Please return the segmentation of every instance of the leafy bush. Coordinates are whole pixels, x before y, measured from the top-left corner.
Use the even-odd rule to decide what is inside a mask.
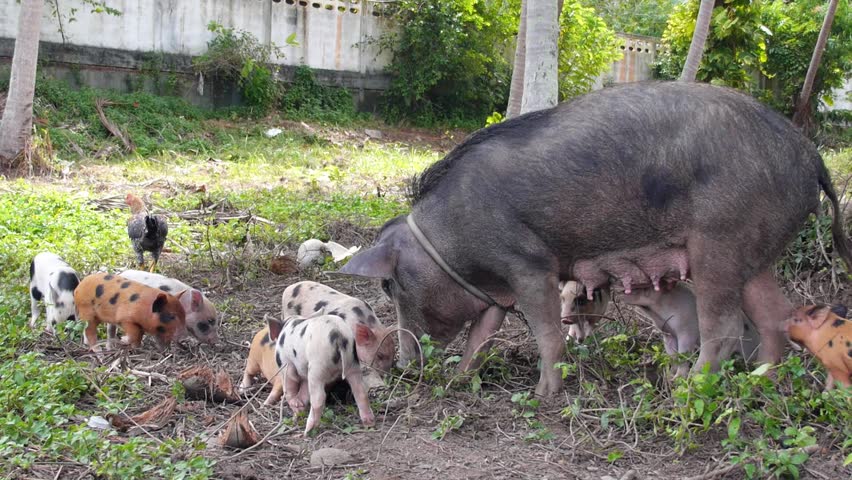
[[[567,99],[588,92],[599,74],[607,70],[612,62],[618,60],[621,56],[617,46],[615,34],[596,13],[594,8],[583,6],[580,0],[565,0],[560,18],[559,55],[559,94],[561,99]]]
[[[340,123],[352,121],[358,117],[351,93],[344,88],[331,87],[318,84],[315,79],[313,71],[308,66],[301,66],[296,69],[293,82],[286,87],[282,95],[280,104],[282,113],[293,118],[335,122]]]
[[[486,116],[497,110],[503,110],[508,99],[510,75],[509,55],[519,16],[519,1],[501,2],[489,0],[450,0],[442,2],[422,2],[418,0],[402,0],[391,5],[391,11],[399,26],[398,30],[383,35],[378,41],[381,48],[393,52],[393,58],[387,70],[393,77],[390,87],[385,95],[385,116],[390,122],[409,118],[419,125],[428,126],[446,122],[457,125],[478,127]]]
[[[583,0],[583,5],[587,7],[593,7],[609,27],[618,32],[659,37],[663,34],[669,17],[675,5],[680,2],[676,0]]]
[[[207,29],[215,34],[214,38],[208,42],[208,51],[193,60],[195,70],[209,76],[235,82],[240,88],[244,99],[249,106],[258,107],[264,110],[272,106],[278,94],[278,86],[274,79],[270,60],[273,56],[282,57],[280,50],[275,44],[266,45],[262,43],[252,34],[246,31],[227,28],[215,22],[210,22]],[[291,35],[290,43],[295,35]]]
[[[726,85],[749,91],[786,114],[791,113],[803,83],[824,16],[826,2],[815,0],[788,2],[780,0],[757,2],[746,0],[726,0],[714,10],[705,52],[697,77],[699,81]],[[831,101],[827,96],[831,89],[840,87],[852,68],[852,17],[847,2],[840,2],[814,87],[812,102],[815,106],[821,101]],[[655,68],[658,77],[672,79],[678,77],[684,64],[693,32],[698,10],[698,0],[691,0],[675,7],[663,37],[664,49]]]
[[[720,84],[747,90],[756,86],[751,75],[752,71],[759,71],[767,60],[766,51],[766,41],[767,31],[761,22],[761,3],[748,0],[725,0],[723,5],[714,9],[704,54],[696,79],[699,81]],[[663,36],[663,43],[667,48],[663,49],[656,66],[656,72],[661,78],[674,79],[678,78],[682,70],[691,42],[699,7],[699,0],[691,0],[675,7]]]
[[[792,114],[795,100],[799,95],[823,21],[827,2],[814,0],[804,0],[793,2],[776,1],[768,3],[762,11],[763,22],[773,33],[767,39],[767,62],[764,68],[765,74],[772,78],[778,90],[771,90],[770,100],[772,105],[787,114]],[[832,28],[815,81],[812,102],[813,106],[831,101],[829,95],[832,89],[841,87],[852,71],[852,11],[848,2],[839,2]]]

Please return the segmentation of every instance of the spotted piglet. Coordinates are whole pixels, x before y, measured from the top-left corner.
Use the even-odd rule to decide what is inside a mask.
[[[185,312],[181,303],[187,295],[188,289],[174,296],[162,291],[116,275],[104,273],[97,273],[84,278],[75,291],[74,295],[79,320],[89,322],[85,332],[85,342],[92,350],[97,351],[97,328],[100,323],[107,323],[107,349],[115,348],[116,326],[121,326],[131,347],[141,346],[143,332],[155,337],[161,347],[166,347],[172,340],[185,334]]]
[[[358,407],[362,423],[367,426],[373,425],[375,420],[370,406],[366,388],[363,381],[360,364],[356,355],[357,339],[345,321],[337,315],[325,315],[321,310],[311,317],[291,316],[284,321],[267,317],[270,339],[275,339],[275,357],[277,366],[286,365],[282,370],[284,396],[295,416],[310,404],[310,412],[306,423],[305,436],[318,425],[324,408],[326,397],[326,387],[340,380],[344,380],[349,384]]]
[[[844,306],[811,305],[802,307],[795,311],[792,318],[788,321],[787,326],[790,338],[794,341],[802,344],[820,360],[828,373],[825,389],[830,391],[834,386],[834,382],[838,382],[844,387],[852,387],[852,322],[846,319],[847,311]]]
[[[357,338],[357,356],[362,363],[382,373],[388,372],[392,365],[395,353],[395,336],[390,335],[391,328],[385,326],[380,323],[371,307],[365,301],[344,294],[322,284],[311,281],[302,281],[287,287],[282,296],[282,319],[293,315],[308,316],[323,310],[330,315],[336,315],[345,321]],[[366,327],[359,329],[359,325]]]
[[[30,265],[30,278],[31,318],[30,326],[34,328],[40,314],[39,301],[43,301],[45,305],[45,328],[50,334],[54,331],[56,324],[62,321],[75,321],[74,291],[80,282],[75,270],[57,255],[47,252],[36,254]]]
[[[186,315],[186,330],[200,342],[212,345],[218,341],[218,315],[215,306],[201,292],[176,279],[153,273],[137,270],[125,270],[119,274],[120,276],[160,290],[169,294],[175,295],[185,290],[189,290],[189,294],[182,301]]]
[[[263,405],[272,405],[278,402],[283,394],[282,377],[279,373],[281,365],[276,360],[275,338],[270,338],[268,327],[264,327],[254,337],[251,344],[242,381],[240,385],[240,392],[243,393],[252,385],[254,376],[260,374],[272,384],[272,391],[266,399]]]

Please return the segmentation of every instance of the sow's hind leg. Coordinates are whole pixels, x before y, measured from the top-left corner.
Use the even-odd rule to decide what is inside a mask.
[[[786,344],[785,320],[791,316],[794,307],[786,298],[768,268],[751,279],[746,283],[744,293],[744,311],[755,325],[760,336],[760,345],[757,360],[761,363],[776,363],[781,360]]]
[[[701,343],[699,357],[693,367],[693,371],[701,371],[705,364],[709,364],[712,371],[718,369],[721,361],[729,358],[742,335],[743,325],[739,315],[742,307],[742,295],[745,282],[741,270],[744,265],[733,252],[732,246],[724,242],[714,241],[702,236],[696,236],[689,239],[688,246],[690,267],[695,285],[695,292]]]

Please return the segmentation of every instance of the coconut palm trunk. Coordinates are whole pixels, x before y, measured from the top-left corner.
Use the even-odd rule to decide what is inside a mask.
[[[523,94],[524,70],[526,37],[526,22],[527,0],[522,0],[519,26],[514,57],[511,84],[506,116],[508,118],[516,116],[520,113]]]
[[[35,85],[40,30],[44,0],[21,0],[20,13],[18,21],[18,32],[15,43],[9,88],[2,119],[0,123],[0,160],[9,161],[17,157],[24,148],[31,134],[32,126],[32,113]]]
[[[694,82],[701,62],[712,17],[715,0],[701,0],[699,10],[693,35],[685,64],[679,80],[686,82]]]
[[[521,114],[552,107],[556,105],[558,98],[558,42],[559,28],[557,0],[527,0],[525,52],[523,94],[521,105]]]
[[[811,97],[815,80],[828,39],[835,15],[838,2],[835,0],[830,0],[828,6],[824,20],[818,37],[801,92],[796,103],[793,119],[793,123],[801,128],[809,135],[813,130],[813,114],[811,102]]]

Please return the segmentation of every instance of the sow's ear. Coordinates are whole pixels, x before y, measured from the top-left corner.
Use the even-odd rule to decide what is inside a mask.
[[[390,246],[388,242],[383,242],[356,255],[347,262],[337,273],[375,278],[392,278],[396,264],[398,252]]]

